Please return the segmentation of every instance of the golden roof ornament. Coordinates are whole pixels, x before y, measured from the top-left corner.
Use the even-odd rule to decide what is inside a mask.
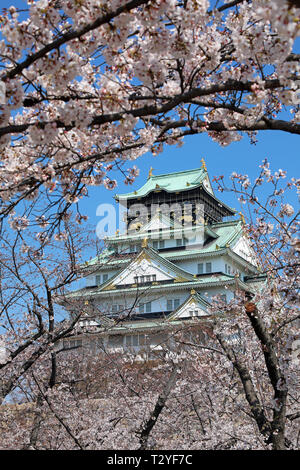
[[[191,295],[195,295],[196,293],[197,292],[193,289],[191,289],[191,293],[190,291]]]
[[[148,179],[150,179],[153,175],[153,169],[151,166],[148,174]]]
[[[143,248],[147,248],[148,246],[148,238],[147,237],[143,239],[141,246]]]
[[[243,225],[245,225],[245,218],[242,212],[239,212],[240,217]]]
[[[206,164],[204,158],[201,159],[202,165],[202,167],[206,172],[207,170]]]

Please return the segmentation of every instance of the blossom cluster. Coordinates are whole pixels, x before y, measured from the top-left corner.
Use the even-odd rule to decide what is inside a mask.
[[[29,11],[21,14],[14,6],[2,11],[0,53],[3,63],[0,79],[6,90],[5,104],[0,107],[0,144],[1,148],[0,195],[6,213],[13,209],[8,205],[12,199],[36,198],[41,188],[62,194],[68,204],[75,203],[87,193],[84,185],[101,184],[111,190],[117,185],[106,169],[107,162],[118,162],[118,167],[150,150],[155,155],[162,151],[163,145],[181,144],[184,134],[205,132],[222,146],[241,139],[243,130],[252,138],[255,131],[272,128],[283,106],[289,106],[293,117],[283,128],[297,133],[298,110],[299,62],[297,54],[293,54],[293,44],[299,33],[299,9],[286,1],[264,0],[242,1],[233,7],[228,3],[212,9],[209,0],[197,0],[183,3],[177,0],[115,0],[111,1],[85,0],[78,2],[48,0],[28,1]],[[133,182],[137,172],[129,172],[125,177],[126,185]]]

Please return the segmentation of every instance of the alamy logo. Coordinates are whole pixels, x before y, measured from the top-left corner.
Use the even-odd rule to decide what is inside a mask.
[[[170,204],[153,204],[149,206],[139,203],[127,207],[127,201],[118,207],[118,218],[115,207],[111,204],[100,204],[97,208],[96,213],[101,219],[98,223],[96,229],[97,236],[101,239],[115,234],[118,224],[120,234],[134,236],[144,232],[147,226],[147,238],[157,239],[157,233],[159,232],[159,239],[168,239],[170,238],[188,241],[193,241],[195,237],[195,225],[198,229],[202,227],[204,231],[204,205],[200,203],[195,204],[185,203],[182,205],[178,203]],[[153,223],[152,227],[149,226],[151,220]]]
[[[0,364],[1,364],[5,363],[6,359],[6,351],[5,347],[0,339]]]
[[[6,86],[4,82],[2,81],[0,81],[0,105],[4,105],[6,102]]]
[[[296,339],[298,340],[293,341],[292,346],[291,360],[292,364],[300,364],[300,339]]]

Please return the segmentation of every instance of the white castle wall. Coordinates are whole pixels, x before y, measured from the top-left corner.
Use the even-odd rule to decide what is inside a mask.
[[[246,260],[256,266],[258,266],[258,261],[254,251],[251,247],[247,238],[248,237],[242,236],[233,247],[233,251]]]
[[[134,305],[136,306],[135,311],[139,314],[138,303],[144,303],[151,302],[151,312],[162,312],[167,311],[167,300],[179,299],[180,306],[190,295],[190,291],[186,292],[154,293],[142,295],[136,294],[137,295],[120,294],[116,293],[114,296],[110,295],[109,299],[107,299],[103,302],[99,301],[96,308],[104,314],[107,313],[111,313],[112,305],[118,305],[118,313],[129,313]]]
[[[98,270],[100,271],[96,271],[92,274],[86,277],[86,286],[88,287],[95,286],[96,284],[96,276],[99,275],[101,276],[101,284],[104,282],[103,277],[103,275],[107,274],[108,275],[108,279],[115,275],[117,272],[117,270],[106,271],[102,271]]]

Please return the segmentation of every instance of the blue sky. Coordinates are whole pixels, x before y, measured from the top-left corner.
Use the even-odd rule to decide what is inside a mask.
[[[173,146],[166,146],[163,153],[156,157],[148,153],[134,162],[129,162],[137,165],[140,170],[140,174],[133,185],[129,187],[124,184],[122,175],[118,173],[114,176],[118,182],[118,186],[115,191],[109,191],[102,187],[94,187],[89,189],[89,196],[80,202],[81,211],[89,217],[89,224],[96,228],[100,218],[96,216],[97,206],[102,203],[114,203],[113,195],[117,193],[124,193],[136,189],[145,183],[150,166],[154,168],[153,173],[155,175],[200,167],[202,157],[206,160],[207,168],[211,178],[223,174],[227,180],[233,171],[248,174],[250,178],[255,178],[258,173],[258,166],[265,157],[270,161],[273,170],[281,168],[288,171],[288,177],[299,176],[299,161],[298,136],[278,131],[265,131],[258,134],[258,141],[256,145],[251,145],[246,135],[240,142],[233,143],[227,147],[222,147],[213,141],[205,134],[187,137],[184,146],[180,148]],[[236,197],[231,193],[217,194],[224,202],[238,210],[241,209]],[[26,7],[26,2],[22,0],[6,0],[1,3],[2,8],[14,5],[20,8]],[[300,52],[300,39],[298,39],[294,52]],[[295,204],[295,199],[291,202]]]
[[[140,170],[140,174],[132,186],[126,186],[123,182],[123,177],[116,171],[115,176],[118,182],[118,186],[115,191],[109,191],[102,187],[94,187],[89,189],[89,197],[85,198],[80,204],[82,211],[89,216],[89,221],[92,226],[96,226],[100,219],[96,214],[96,209],[99,204],[106,203],[114,203],[113,194],[133,191],[143,185],[146,181],[150,167],[154,167],[153,174],[156,175],[200,167],[202,158],[205,159],[209,175],[212,181],[214,176],[224,175],[228,183],[231,173],[235,171],[239,173],[248,174],[251,180],[258,175],[259,170],[258,166],[265,157],[269,160],[271,167],[274,171],[280,168],[287,171],[288,178],[299,177],[300,160],[299,141],[299,136],[277,131],[263,131],[257,135],[258,141],[255,145],[251,144],[246,134],[241,141],[233,143],[226,147],[222,147],[213,141],[205,134],[190,136],[185,139],[185,144],[179,148],[175,146],[166,146],[164,152],[154,158],[149,152],[134,162]],[[230,206],[240,211],[241,207],[234,193],[224,192],[216,195]],[[291,202],[296,204],[296,199]]]

